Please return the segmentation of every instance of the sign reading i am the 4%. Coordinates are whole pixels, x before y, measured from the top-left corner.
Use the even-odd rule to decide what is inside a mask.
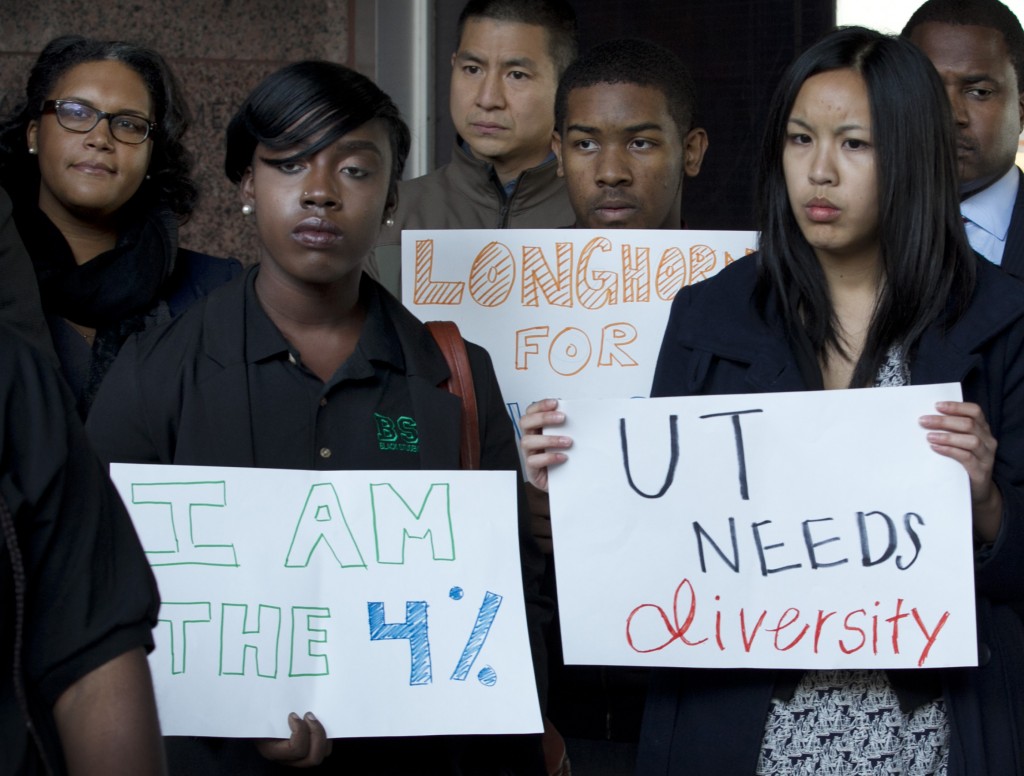
[[[110,473],[129,509],[160,586],[162,602],[151,665],[164,734],[230,737],[287,737],[287,713],[314,711],[331,737],[351,737],[540,732],[541,724],[527,629],[519,555],[514,472],[327,472],[114,464]]]

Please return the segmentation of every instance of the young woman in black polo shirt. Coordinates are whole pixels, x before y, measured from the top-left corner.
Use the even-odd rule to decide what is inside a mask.
[[[450,371],[429,331],[363,270],[381,226],[395,206],[397,186],[411,140],[393,102],[368,79],[338,64],[307,60],[273,73],[251,93],[228,127],[226,175],[239,186],[243,215],[253,220],[259,239],[259,262],[236,281],[214,292],[171,325],[129,340],[113,367],[90,414],[89,434],[106,461],[307,469],[460,469],[460,400],[442,387]],[[347,740],[336,742],[334,757],[324,760],[332,748],[315,716],[292,716],[290,740],[251,743],[213,739],[167,739],[171,769],[192,774],[277,772],[274,759],[288,765],[319,766],[321,772],[351,773],[352,764],[376,762],[375,773],[452,774],[543,773],[538,737],[490,736]],[[518,469],[515,435],[486,352],[467,342],[478,407],[481,469]],[[520,545],[535,666],[542,667],[538,637],[547,608],[537,592],[542,562],[524,520],[520,519]],[[382,444],[378,435],[379,417],[414,419],[416,444]]]

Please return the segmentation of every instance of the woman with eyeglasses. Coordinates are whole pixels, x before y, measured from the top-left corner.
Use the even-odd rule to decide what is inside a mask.
[[[74,392],[80,414],[85,418],[100,383],[127,335],[175,317],[198,298],[240,272],[241,264],[178,248],[178,227],[193,211],[198,193],[190,174],[190,157],[181,142],[190,118],[179,84],[161,56],[150,49],[119,41],[107,42],[67,35],[49,42],[29,73],[24,105],[0,127],[0,183],[14,202],[14,220],[33,262],[49,327],[65,378]]]

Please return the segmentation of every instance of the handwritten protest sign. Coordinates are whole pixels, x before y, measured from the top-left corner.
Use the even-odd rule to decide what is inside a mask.
[[[647,396],[671,303],[680,288],[703,280],[756,248],[755,232],[667,230],[456,230],[404,231],[402,237],[402,299],[421,320],[454,320],[465,337],[485,347],[492,357],[503,396],[515,421],[530,403],[544,397],[585,398]]]
[[[932,451],[917,420],[941,400],[960,400],[958,384],[861,390],[629,400],[562,402],[569,421],[563,430],[574,439],[569,461],[551,471],[551,504],[564,654],[569,663],[657,666],[834,668],[938,667],[976,664],[971,515],[967,476],[961,465]]]
[[[518,547],[515,476],[513,472],[318,472],[208,467],[118,465],[110,472],[132,516],[155,573],[163,600],[151,664],[163,731],[166,735],[243,736],[288,736],[287,713],[314,711],[331,737],[540,732],[541,725],[526,625]]]

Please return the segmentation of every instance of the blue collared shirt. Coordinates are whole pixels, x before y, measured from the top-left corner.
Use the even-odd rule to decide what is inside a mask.
[[[966,233],[972,248],[994,264],[1001,265],[1011,218],[1019,186],[1020,175],[1016,166],[1012,166],[1004,176],[978,193],[962,201],[961,212],[965,220]]]

